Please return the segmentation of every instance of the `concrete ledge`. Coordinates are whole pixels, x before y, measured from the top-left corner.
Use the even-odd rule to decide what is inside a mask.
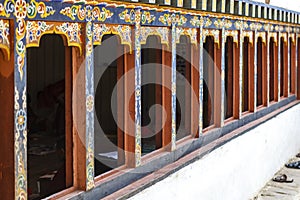
[[[99,199],[111,194],[125,187],[130,187],[133,183],[162,168],[173,163],[179,159],[198,149],[202,152],[202,153],[182,163],[172,170],[164,175],[161,179],[157,179],[152,182],[148,180],[149,184],[143,184],[146,186],[138,190],[132,191],[125,195],[119,195],[127,198],[133,195],[137,192],[162,179],[188,165],[198,160],[205,155],[234,138],[248,131],[252,128],[263,122],[264,121],[259,121],[249,126],[243,126],[250,123],[263,116],[265,116],[269,113],[276,110],[269,118],[272,118],[288,107],[277,109],[295,100],[295,95],[287,98],[276,104],[274,104],[267,108],[262,109],[255,113],[252,113],[244,117],[240,120],[233,121],[232,123],[226,124],[223,128],[215,129],[206,134],[200,138],[196,139],[190,139],[177,147],[176,151],[172,152],[160,152],[158,156],[154,156],[151,158],[151,162],[145,162],[141,167],[133,169],[128,169],[121,171],[97,184],[97,186],[92,190],[84,193],[76,194],[72,199]],[[235,130],[242,127],[242,131],[237,134]],[[222,140],[217,141],[215,140],[222,138]]]
[[[273,175],[277,171],[278,171],[287,160],[300,150],[300,126],[299,122],[300,116],[300,105],[295,106],[278,115],[271,114],[258,121],[265,121],[265,122],[254,128],[242,135],[233,132],[208,145],[207,150],[211,149],[215,149],[202,158],[181,169],[161,180],[159,174],[165,172],[169,168],[175,168],[195,157],[200,157],[204,150],[202,148],[188,155],[174,163],[160,170],[162,172],[156,172],[146,177],[144,181],[153,179],[157,179],[156,183],[147,188],[143,188],[143,180],[140,180],[131,186],[137,186],[139,193],[130,199],[200,199],[213,199],[232,200],[249,199],[255,195]],[[234,137],[236,134],[241,136],[216,149],[213,147],[218,146],[230,135]],[[107,199],[118,197],[126,198],[130,197],[127,190],[127,195],[125,192],[109,196]]]

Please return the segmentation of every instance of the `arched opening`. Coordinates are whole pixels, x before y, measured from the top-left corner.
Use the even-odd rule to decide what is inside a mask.
[[[275,66],[275,47],[276,45],[273,37],[270,38],[269,51],[269,62],[270,66],[269,75],[269,101],[271,102],[275,100],[275,95],[274,97],[275,91],[275,73],[276,75]]]
[[[203,57],[203,80],[204,78],[203,85],[203,127],[204,129],[214,124],[214,80],[215,82],[214,73],[215,69],[214,68],[214,47],[215,49],[214,41],[214,37],[210,36],[207,36],[203,48],[204,46]]]
[[[95,116],[94,120],[95,138],[94,142],[95,150],[95,175],[97,176],[102,174],[124,164],[124,129],[123,125],[124,115],[124,83],[119,81],[123,81],[122,77],[124,73],[124,46],[120,44],[118,35],[108,34],[110,35],[104,35],[100,46],[95,46],[94,51],[94,72],[95,94]]]
[[[251,45],[249,42],[249,38],[247,37],[244,38],[243,49],[243,81],[242,96],[243,94],[242,101],[242,112],[245,112],[249,110],[249,83],[250,79],[249,77],[250,75],[249,70],[250,72],[250,67],[249,60],[250,62],[249,51],[249,46]]]
[[[39,198],[43,198],[57,192],[72,186],[73,185],[72,144],[72,100],[71,96],[72,92],[72,73],[71,48],[65,47],[61,36],[57,35],[44,35],[41,39],[39,48],[27,48],[27,87],[28,135],[27,145],[28,151],[28,195],[30,199],[34,194]]]
[[[176,111],[176,128],[177,132],[176,139],[178,140],[188,135],[190,135],[191,131],[191,74],[191,45],[187,36],[180,36],[180,43],[176,45],[176,69],[177,73],[176,78],[176,94],[177,98]]]
[[[149,36],[145,45],[142,45],[141,54],[142,65],[141,70],[141,86],[142,84],[141,93],[141,118],[142,130],[141,132],[142,136],[142,153],[143,155],[151,152],[157,149],[161,148],[162,144],[162,83],[162,46],[160,41],[157,36]]]
[[[263,87],[262,89],[263,79],[263,44],[262,39],[260,36],[257,41],[257,91],[256,100],[257,106],[261,106],[263,103],[262,97],[263,93]]]
[[[224,98],[225,106],[225,119],[227,119],[233,117],[233,113],[234,85],[234,44],[233,37],[229,36],[231,37],[227,37],[225,45],[225,94]]]
[[[281,37],[279,43],[280,41],[280,96],[281,98],[284,94],[284,74],[285,66],[284,68],[285,62],[285,51],[284,53],[285,49],[285,44],[284,39],[285,38]]]

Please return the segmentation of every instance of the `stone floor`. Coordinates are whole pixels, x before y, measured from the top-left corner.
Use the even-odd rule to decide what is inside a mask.
[[[288,168],[284,166],[283,168],[274,175],[274,177],[281,174],[287,174],[288,180],[291,179],[295,180],[291,183],[281,183],[275,182],[271,180],[263,187],[256,197],[255,197],[251,200],[300,200],[300,169],[294,169]],[[296,158],[296,157],[291,159],[288,163],[296,161],[300,161],[300,158]]]

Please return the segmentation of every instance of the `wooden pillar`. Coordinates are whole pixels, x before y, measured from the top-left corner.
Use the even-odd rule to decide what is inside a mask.
[[[198,129],[199,121],[199,113],[195,111],[199,111],[199,47],[195,46],[197,45],[192,45],[191,48],[191,113],[191,125],[190,123],[191,129],[191,133],[193,137],[198,137],[199,135]]]
[[[85,85],[85,69],[83,69],[86,65],[81,65],[84,61],[84,56],[80,54],[78,48],[72,48],[72,75],[74,82],[74,91],[73,98],[74,96],[73,103],[73,117],[74,121],[73,132],[73,145],[74,165],[74,186],[79,189],[86,190],[86,182],[87,178],[86,167],[86,115],[81,113],[86,113]]]
[[[85,55],[84,60],[85,58],[85,88],[84,86],[85,94],[85,113],[86,117],[84,127],[85,125],[85,157],[86,163],[84,168],[86,176],[85,185],[85,190],[90,190],[95,187],[94,180],[95,177],[94,160],[94,113],[95,115],[94,108],[94,101],[95,97],[94,93],[94,55],[93,48],[90,47],[93,43],[93,33],[88,30],[93,30],[93,24],[89,19],[86,25],[86,39],[85,43],[86,47]],[[71,97],[68,101],[72,101]],[[71,117],[72,115],[68,116]]]
[[[241,90],[240,85],[241,80],[240,79],[240,67],[241,67],[242,70],[242,66],[240,66],[240,62],[239,57],[240,59],[240,50],[239,48],[243,49],[243,46],[239,46],[239,44],[237,43],[233,43],[233,116],[235,119],[239,119],[241,117],[242,107],[240,106],[240,102],[242,98],[242,95],[240,91]],[[247,92],[246,90],[245,92]]]
[[[136,167],[135,152],[135,112],[135,71],[134,73],[135,65],[135,55],[134,53],[130,53],[127,46],[125,46],[124,57],[124,143],[125,159],[125,163],[126,167]]]
[[[269,55],[267,53],[267,44],[265,44],[269,41],[264,42],[266,43],[262,42],[262,102],[263,106],[268,106],[269,102],[269,100],[268,95],[269,97],[268,88],[268,71],[269,73],[267,62],[267,57],[269,57]]]
[[[171,89],[172,85],[171,78],[172,80],[172,54],[168,49],[167,45],[163,45],[162,50],[162,105],[164,109],[164,111],[162,114],[162,122],[165,122],[162,129],[162,146],[165,150],[170,151],[172,150],[172,140],[172,93],[170,89]]]
[[[221,109],[222,101],[222,73],[221,75],[222,71],[221,68],[222,68],[221,64],[222,54],[222,50],[219,45],[218,43],[214,43],[214,64],[215,62],[214,69],[214,92],[213,99],[214,103],[213,105],[214,123],[216,127],[221,127],[223,122],[222,116],[223,116]]]
[[[155,88],[155,104],[160,105],[162,105],[162,84],[161,86],[162,80],[162,75],[161,64],[159,63],[162,63],[162,49],[164,45],[161,45],[161,46],[157,44],[158,45],[155,51],[156,53],[156,57],[155,55],[156,60],[155,69],[156,76],[155,79],[156,83]],[[156,126],[155,130],[158,131],[155,136],[156,144],[156,149],[161,148],[162,144],[162,129],[161,131],[162,125],[162,110],[155,108],[155,121],[156,119],[155,126]]]
[[[0,136],[0,192],[2,199],[14,199],[15,191],[15,179],[14,175],[15,171],[14,164],[14,105],[14,53],[13,48],[10,51],[11,57],[9,61],[8,58],[5,58],[2,50],[0,50],[0,89],[1,93],[0,104],[0,116],[2,120],[0,122],[1,133]]]
[[[135,18],[134,39],[134,57],[133,59],[135,63],[135,75],[133,80],[135,80],[135,87],[134,85],[135,91],[135,108],[134,106],[135,112],[135,121],[135,129],[134,133],[135,133],[134,137],[135,141],[134,146],[134,156],[135,162],[134,166],[136,167],[140,165],[141,165],[141,154],[142,150],[141,145],[141,48],[140,35],[141,27],[140,23],[141,17],[141,12],[139,9],[135,9]]]
[[[66,147],[65,148],[66,158],[65,162],[66,170],[66,187],[69,187],[73,185],[73,150],[72,152],[73,146],[73,133],[72,126],[73,128],[72,107],[72,88],[73,90],[72,81],[72,52],[71,47],[65,47],[65,121],[66,119],[65,126],[65,138],[65,143]]]
[[[203,131],[203,88],[204,84],[203,75],[203,54],[203,40],[205,36],[203,36],[203,23],[200,27],[199,40],[199,56],[198,54],[199,62],[199,93],[198,91],[199,97],[199,110],[198,133],[199,131],[198,136],[199,137],[202,135]]]
[[[290,56],[291,62],[290,71],[291,77],[290,75],[291,81],[291,89],[290,93],[295,94],[296,88],[296,48],[295,43],[291,42],[290,51]]]
[[[123,154],[124,146],[124,131],[123,133],[124,127],[124,81],[123,77],[124,73],[124,53],[128,48],[122,46],[124,45],[119,45],[118,50],[117,48],[118,54],[116,55],[120,56],[117,60],[117,82],[118,80],[117,89],[117,135],[118,141],[117,139],[118,145],[118,165],[122,165],[125,161],[124,152]]]
[[[176,146],[176,52],[176,28],[175,23],[172,23],[171,32],[171,147],[171,151],[175,150]]]
[[[243,105],[247,103],[248,104],[249,104],[249,100],[246,102],[244,101],[246,95],[247,99],[249,99],[249,93],[247,88],[244,87],[246,80],[244,79],[244,75],[245,77],[247,76],[247,80],[249,80],[249,76],[246,75],[250,73],[246,73],[244,74],[244,68],[246,68],[245,72],[248,72],[248,63],[244,62],[245,59],[249,60],[249,54],[246,55],[244,48],[245,43],[244,39],[244,34],[243,29],[240,29],[239,34],[239,59],[239,68],[238,66],[239,72],[238,76],[239,83],[238,81],[239,91],[239,95],[238,93],[239,98],[239,102],[235,102],[238,103],[239,110],[238,111],[238,118],[241,118],[244,107]],[[249,110],[249,106],[247,105],[248,110]],[[249,46],[249,43],[246,44]],[[246,57],[248,58],[244,58],[244,56]],[[250,83],[246,84],[249,85],[249,84]]]

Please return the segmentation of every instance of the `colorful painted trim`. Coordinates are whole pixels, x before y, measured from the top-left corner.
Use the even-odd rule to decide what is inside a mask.
[[[94,26],[93,30],[94,34],[93,44],[96,45],[101,45],[102,39],[104,35],[109,34],[115,34],[119,36],[121,44],[128,45],[130,49],[130,53],[132,50],[132,30],[131,26],[127,25],[113,25],[101,24],[95,23]]]
[[[168,27],[141,27],[140,34],[140,44],[146,44],[147,40],[147,38],[151,35],[155,35],[160,37],[162,45],[163,44],[167,44],[165,45],[169,46],[169,36],[170,32]]]
[[[73,23],[65,22],[67,23],[55,22],[51,22],[53,23],[42,21],[27,21],[26,43],[26,47],[38,47],[41,37],[45,34],[51,34],[55,33],[64,35],[66,38],[68,46],[74,46],[79,48],[81,54],[82,52],[82,29],[81,24],[77,23]]]
[[[10,58],[10,35],[9,30],[10,26],[9,25],[9,21],[7,20],[0,20],[0,49],[1,47],[4,51],[5,56],[7,59],[8,61]]]
[[[180,42],[180,36],[186,36],[190,38],[190,43],[196,46],[198,45],[197,37],[198,35],[198,30],[195,28],[185,28],[177,27],[176,30],[176,43],[179,44]]]

